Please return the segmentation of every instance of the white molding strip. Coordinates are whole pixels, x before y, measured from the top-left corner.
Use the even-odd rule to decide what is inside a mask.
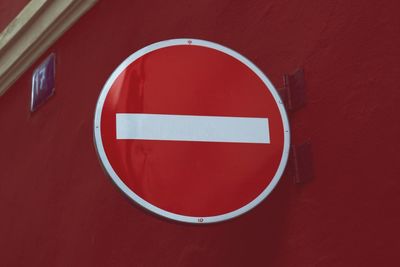
[[[0,35],[0,96],[5,93],[8,88],[52,45],[66,30],[97,2],[97,0],[31,0],[25,7]]]

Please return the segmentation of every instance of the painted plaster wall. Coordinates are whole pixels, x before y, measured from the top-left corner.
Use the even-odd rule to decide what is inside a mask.
[[[305,1],[295,0],[247,1],[154,1],[102,0],[76,24],[33,66],[0,99],[0,266],[398,266],[400,204],[400,144],[396,141],[400,134],[399,114],[400,32],[399,1],[355,0]],[[189,37],[210,40],[227,46],[245,55],[263,70],[277,87],[282,87],[282,74],[303,66],[305,71],[309,102],[306,107],[290,115],[294,143],[301,143],[310,138],[313,146],[314,180],[302,185],[295,185],[289,176],[283,177],[276,189],[265,201],[249,213],[234,220],[214,225],[196,226],[167,221],[147,213],[124,197],[103,172],[94,149],[92,131],[94,108],[102,86],[115,67],[127,56],[145,45],[161,40],[181,37]],[[57,55],[56,94],[49,102],[33,114],[29,112],[31,77],[33,70],[50,51]]]
[[[8,24],[12,21],[14,17],[18,15],[18,14],[25,6],[29,1],[30,0],[11,0],[13,1],[5,0],[1,0],[0,3],[0,32],[4,30]]]

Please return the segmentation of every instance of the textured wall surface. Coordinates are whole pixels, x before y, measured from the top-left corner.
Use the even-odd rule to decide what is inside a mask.
[[[55,52],[57,57],[56,92],[53,98],[32,115],[29,111],[31,78],[33,69],[44,57],[28,70],[0,100],[0,266],[399,266],[400,232],[400,146],[397,139],[400,135],[399,111],[400,93],[400,1],[358,0],[305,1],[297,0],[245,1],[158,1],[102,0],[63,36],[48,52]],[[131,202],[115,187],[102,170],[94,148],[92,130],[95,105],[102,86],[115,67],[130,54],[148,44],[161,40],[180,37],[205,39],[225,45],[245,55],[263,70],[277,87],[282,87],[282,74],[304,66],[309,102],[306,107],[290,115],[294,143],[312,140],[315,178],[304,185],[295,185],[290,177],[283,177],[274,192],[261,204],[245,215],[230,221],[213,225],[194,226],[164,220],[148,213]]]
[[[0,32],[4,30],[7,26],[13,19],[25,6],[29,1],[30,0],[0,0]]]

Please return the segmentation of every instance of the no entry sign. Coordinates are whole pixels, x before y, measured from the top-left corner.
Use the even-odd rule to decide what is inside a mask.
[[[159,215],[175,220],[194,223],[208,223],[226,220],[244,213],[260,203],[273,189],[281,177],[287,161],[289,149],[289,126],[283,104],[271,82],[253,63],[233,50],[211,42],[192,39],[175,39],[152,44],[132,54],[115,70],[104,86],[97,103],[94,127],[95,142],[102,164],[116,185],[130,198],[145,208]]]

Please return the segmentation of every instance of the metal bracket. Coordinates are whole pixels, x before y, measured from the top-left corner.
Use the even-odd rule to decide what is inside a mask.
[[[284,80],[284,88],[277,89],[288,111],[292,111],[297,110],[305,105],[307,101],[305,86],[305,82],[304,71],[303,69],[297,69],[294,73],[290,74],[284,74],[283,78]]]
[[[286,171],[289,176],[292,176],[295,184],[302,184],[308,182],[313,179],[314,174],[313,169],[312,148],[310,140],[304,143],[299,145],[293,145],[290,152],[288,164]]]
[[[305,183],[313,179],[313,172],[312,155],[311,142],[309,141],[299,145],[292,145],[290,151],[286,173],[293,178],[295,184],[300,184]],[[291,74],[283,74],[284,87],[277,90],[288,112],[289,111],[295,111],[306,105],[307,97],[305,87],[304,69],[298,69]]]

